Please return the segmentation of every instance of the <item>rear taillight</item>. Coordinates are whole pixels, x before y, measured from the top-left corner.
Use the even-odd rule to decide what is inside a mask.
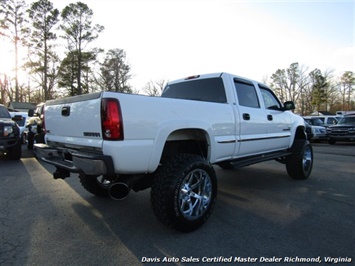
[[[120,105],[118,100],[117,99],[109,98],[105,98],[107,99],[102,99],[101,106],[102,131],[102,133],[103,139],[108,140],[123,140],[123,124]]]

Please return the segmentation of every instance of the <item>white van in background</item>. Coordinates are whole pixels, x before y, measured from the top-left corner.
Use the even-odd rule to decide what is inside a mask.
[[[330,115],[326,115],[328,116],[304,116],[303,118],[311,125],[328,127],[328,126],[337,124],[341,116],[337,115],[336,116]]]

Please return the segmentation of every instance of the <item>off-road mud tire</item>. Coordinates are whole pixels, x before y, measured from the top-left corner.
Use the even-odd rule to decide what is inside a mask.
[[[17,140],[19,141],[7,151],[6,158],[12,160],[20,160],[22,156],[22,145],[21,140]]]
[[[164,162],[157,171],[151,189],[151,204],[154,212],[157,217],[163,224],[183,232],[190,232],[202,226],[207,220],[212,212],[216,200],[217,190],[217,178],[213,167],[201,156],[190,154],[180,154]]]
[[[101,183],[100,182],[101,175],[100,177],[96,176],[86,175],[81,173],[80,175],[79,173],[79,177],[81,185],[89,192],[94,195],[101,197],[108,197],[109,195],[108,186],[105,187],[105,185]]]

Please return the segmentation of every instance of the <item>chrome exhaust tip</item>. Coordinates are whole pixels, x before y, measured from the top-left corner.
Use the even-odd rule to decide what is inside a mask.
[[[117,200],[122,200],[126,198],[128,196],[131,189],[126,183],[118,182],[113,184],[112,184],[109,189],[109,194],[112,199]]]

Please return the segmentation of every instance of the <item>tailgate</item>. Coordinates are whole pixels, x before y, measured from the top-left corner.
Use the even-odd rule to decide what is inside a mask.
[[[45,117],[45,127],[47,132],[46,137],[47,143],[52,142],[56,142],[57,144],[75,148],[77,146],[85,146],[98,148],[102,147],[101,109],[101,93],[95,93],[70,97],[46,102],[44,117]]]

